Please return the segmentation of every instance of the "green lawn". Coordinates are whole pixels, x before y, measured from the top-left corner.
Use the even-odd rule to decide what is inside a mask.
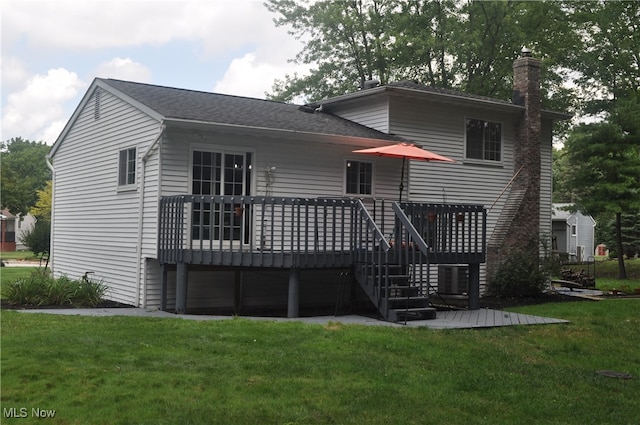
[[[37,268],[27,267],[0,267],[0,296],[2,293],[2,288],[4,283],[14,280],[21,277],[26,277],[30,275]]]
[[[123,317],[96,318],[1,312],[2,408],[48,409],[56,411],[54,418],[42,422],[55,424],[483,424],[637,424],[640,407],[640,355],[640,299],[550,304],[524,307],[516,311],[568,319],[572,324],[442,331],[424,329],[350,326],[333,323],[325,326],[297,323],[256,322],[242,319],[215,322]],[[634,375],[627,380],[604,377],[595,372],[604,368]],[[8,418],[3,410],[2,424],[32,422]]]
[[[596,277],[605,278],[617,278],[618,274],[618,263],[616,259],[608,259],[602,260],[598,259],[596,262]],[[640,259],[629,259],[624,261],[628,279],[634,281],[640,282]]]
[[[14,251],[10,252],[0,252],[0,259],[5,260],[39,260],[40,258],[35,255],[30,251]]]

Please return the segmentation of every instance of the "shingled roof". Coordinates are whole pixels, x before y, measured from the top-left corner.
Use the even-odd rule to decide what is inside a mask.
[[[244,97],[160,86],[110,79],[96,79],[114,88],[156,112],[165,118],[205,123],[233,125],[257,128],[374,139],[393,141],[402,141],[400,137],[384,133],[328,113],[317,111],[308,107],[280,102]]]
[[[501,103],[507,105],[513,105],[510,101],[483,96],[466,93],[459,91],[432,86],[428,86],[411,80],[401,80],[403,81],[392,82],[386,85],[390,87],[399,87],[407,89],[450,96],[460,97],[484,101],[488,101],[496,103]]]

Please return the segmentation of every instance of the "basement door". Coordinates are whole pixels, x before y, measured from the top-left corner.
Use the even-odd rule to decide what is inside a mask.
[[[248,152],[220,152],[195,150],[192,154],[192,195],[248,196],[251,192],[251,184],[252,154]],[[212,204],[208,202],[194,202],[191,219],[191,232],[192,240],[212,241],[233,241],[237,243],[249,243],[250,233],[250,216],[241,205],[223,204]]]

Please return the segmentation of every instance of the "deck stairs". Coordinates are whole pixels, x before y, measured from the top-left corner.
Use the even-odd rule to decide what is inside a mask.
[[[421,320],[436,319],[436,309],[431,306],[428,295],[423,293],[421,285],[414,282],[411,275],[407,271],[407,267],[397,264],[373,264],[356,266],[355,278],[377,308],[379,312],[384,319],[391,322],[404,322],[414,320]]]
[[[428,295],[428,273],[423,272],[428,268],[428,247],[399,204],[393,202],[392,207],[395,219],[394,230],[390,240],[386,239],[375,222],[362,203],[360,201],[358,208],[362,230],[356,232],[361,242],[355,255],[354,274],[356,280],[376,307],[383,319],[392,322],[405,322],[411,320],[435,319],[436,309],[431,306]]]
[[[370,298],[379,299],[379,311],[385,319],[391,322],[404,322],[410,320],[427,320],[436,318],[436,309],[432,307],[427,294],[423,294],[421,286],[415,283],[411,276],[407,271],[407,267],[396,264],[385,264],[381,269],[383,273],[383,281],[386,280],[389,284],[381,286],[379,290],[375,290],[375,285],[367,284],[367,287],[374,289],[372,294],[368,292]],[[374,281],[377,276],[372,276],[369,280]]]

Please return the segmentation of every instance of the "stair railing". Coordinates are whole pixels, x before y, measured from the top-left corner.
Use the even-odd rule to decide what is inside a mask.
[[[525,165],[522,165],[512,177],[510,180],[492,204],[488,209],[488,212],[490,212],[499,200],[504,194],[507,190],[512,184],[523,169]]]
[[[399,264],[406,268],[408,275],[412,277],[413,284],[418,284],[423,296],[428,296],[428,283],[429,247],[403,210],[398,202],[393,202],[392,206],[395,216],[395,222],[394,239],[392,249],[392,257]],[[424,287],[423,282],[427,282],[427,288]]]
[[[356,216],[354,228],[354,253],[359,273],[364,273],[364,281],[373,283],[373,287],[367,290],[376,297],[376,307],[380,308],[381,298],[382,292],[388,293],[388,257],[391,246],[388,242],[365,206],[361,200],[356,200],[354,212]]]

